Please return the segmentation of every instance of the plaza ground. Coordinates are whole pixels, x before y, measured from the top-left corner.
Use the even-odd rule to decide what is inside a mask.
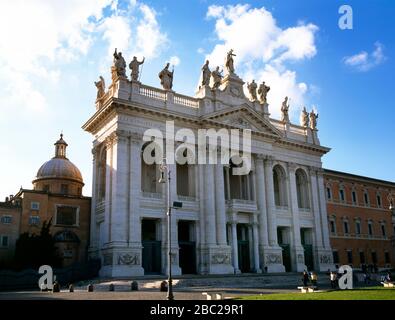
[[[379,281],[372,282],[370,288],[361,283],[355,282],[355,290],[339,291],[331,291],[329,280],[326,274],[320,274],[318,284],[319,292],[302,294],[297,288],[300,284],[300,274],[294,273],[281,274],[222,276],[198,276],[180,277],[174,280],[174,294],[175,300],[206,300],[206,296],[201,293],[206,292],[221,293],[225,299],[274,300],[391,300],[395,300],[395,289],[378,287]],[[159,290],[160,284],[166,277],[160,276],[150,278],[144,277],[134,280],[138,281],[139,291],[131,291],[131,279],[98,279],[74,283],[74,292],[68,292],[67,286],[62,287],[60,293],[41,292],[37,289],[33,290],[17,290],[5,292],[0,292],[0,300],[131,300],[165,300],[167,293]],[[95,292],[87,292],[87,284],[93,284]],[[109,291],[110,284],[114,284],[114,291]]]

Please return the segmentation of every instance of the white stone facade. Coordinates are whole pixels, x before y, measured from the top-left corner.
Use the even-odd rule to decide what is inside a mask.
[[[146,167],[141,158],[143,145],[142,136],[148,128],[157,128],[165,132],[165,121],[175,121],[175,129],[186,128],[196,131],[200,128],[252,129],[252,171],[246,176],[232,176],[230,166],[219,164],[190,165],[182,168],[171,164],[171,201],[183,201],[183,207],[172,213],[172,274],[191,272],[202,274],[225,274],[245,272],[271,272],[302,271],[307,268],[322,271],[332,269],[332,255],[329,239],[321,157],[330,150],[320,145],[316,129],[286,123],[270,118],[268,105],[246,99],[243,90],[243,82],[235,74],[225,76],[220,87],[214,90],[207,86],[201,87],[194,97],[183,96],[173,91],[154,88],[120,77],[115,78],[108,91],[97,103],[97,112],[84,124],[83,129],[93,134],[93,182],[90,254],[102,259],[101,276],[112,277],[143,275],[152,272],[167,273],[167,240],[166,187],[156,182],[160,176],[156,167]]]

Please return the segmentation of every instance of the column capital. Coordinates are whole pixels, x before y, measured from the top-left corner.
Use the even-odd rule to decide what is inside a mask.
[[[255,157],[257,162],[260,161],[258,162],[263,162],[266,158],[266,156],[262,154],[256,154]]]
[[[298,164],[292,162],[288,162],[287,165],[290,172],[291,173],[295,173],[296,170],[298,166]]]
[[[268,155],[267,155],[264,157],[265,165],[269,166],[273,165],[274,160],[275,160],[274,156]]]
[[[131,143],[134,144],[136,144],[141,145],[143,141],[143,135],[141,133],[135,132],[131,132],[129,135]]]

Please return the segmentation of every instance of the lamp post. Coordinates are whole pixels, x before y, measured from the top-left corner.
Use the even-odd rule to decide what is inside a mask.
[[[168,247],[168,285],[167,300],[174,300],[174,297],[172,287],[172,283],[171,260],[171,213],[170,190],[170,172],[169,168],[167,163],[166,165],[166,159],[164,158],[162,163],[160,166],[160,171],[161,175],[158,183],[167,183],[167,225]]]

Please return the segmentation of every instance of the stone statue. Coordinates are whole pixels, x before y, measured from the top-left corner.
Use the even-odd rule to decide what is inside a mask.
[[[173,71],[169,71],[169,69],[170,63],[167,63],[163,70],[158,74],[159,78],[160,78],[163,89],[167,90],[171,90],[172,89],[173,81],[174,68]]]
[[[312,130],[316,130],[317,128],[317,124],[318,114],[319,113],[315,114],[313,109],[310,113],[310,127]]]
[[[202,67],[201,70],[202,70],[202,74],[201,87],[209,85],[211,72],[209,68],[209,62],[207,59],[205,63]]]
[[[94,82],[97,88],[97,96],[96,100],[100,100],[105,94],[105,82],[103,77],[101,76],[100,75],[100,80],[96,82]]]
[[[252,100],[252,101],[256,101],[257,99],[257,95],[256,93],[257,89],[257,85],[255,81],[256,80],[252,80],[252,82],[251,83],[247,83],[247,87]]]
[[[289,117],[288,111],[289,109],[288,101],[288,97],[285,97],[284,101],[283,101],[281,109],[282,115],[281,121],[284,123],[288,123],[290,122]]]
[[[301,113],[300,120],[301,126],[305,127],[305,128],[309,127],[309,114],[306,110],[306,107],[304,107]]]
[[[267,94],[270,90],[270,87],[265,85],[265,83],[263,80],[262,84],[259,85],[258,91],[259,99],[262,102],[260,103],[266,104],[267,102]]]
[[[222,77],[222,71],[219,71],[219,66],[217,66],[215,70],[211,72],[212,81],[213,85],[212,84],[212,89],[215,89],[219,87],[221,83]]]
[[[227,54],[225,64],[225,66],[229,74],[233,74],[235,70],[234,67],[234,65],[233,56],[237,56],[233,53],[233,49],[231,49]]]
[[[135,55],[129,65],[129,67],[131,70],[131,79],[134,81],[138,81],[139,79],[139,66],[143,64],[145,60],[145,58],[144,56],[142,61],[138,61],[136,56]]]
[[[117,76],[120,77],[126,77],[126,62],[124,58],[123,57],[121,52],[117,53],[117,49],[115,47],[114,55],[113,53],[114,59],[113,61]]]

